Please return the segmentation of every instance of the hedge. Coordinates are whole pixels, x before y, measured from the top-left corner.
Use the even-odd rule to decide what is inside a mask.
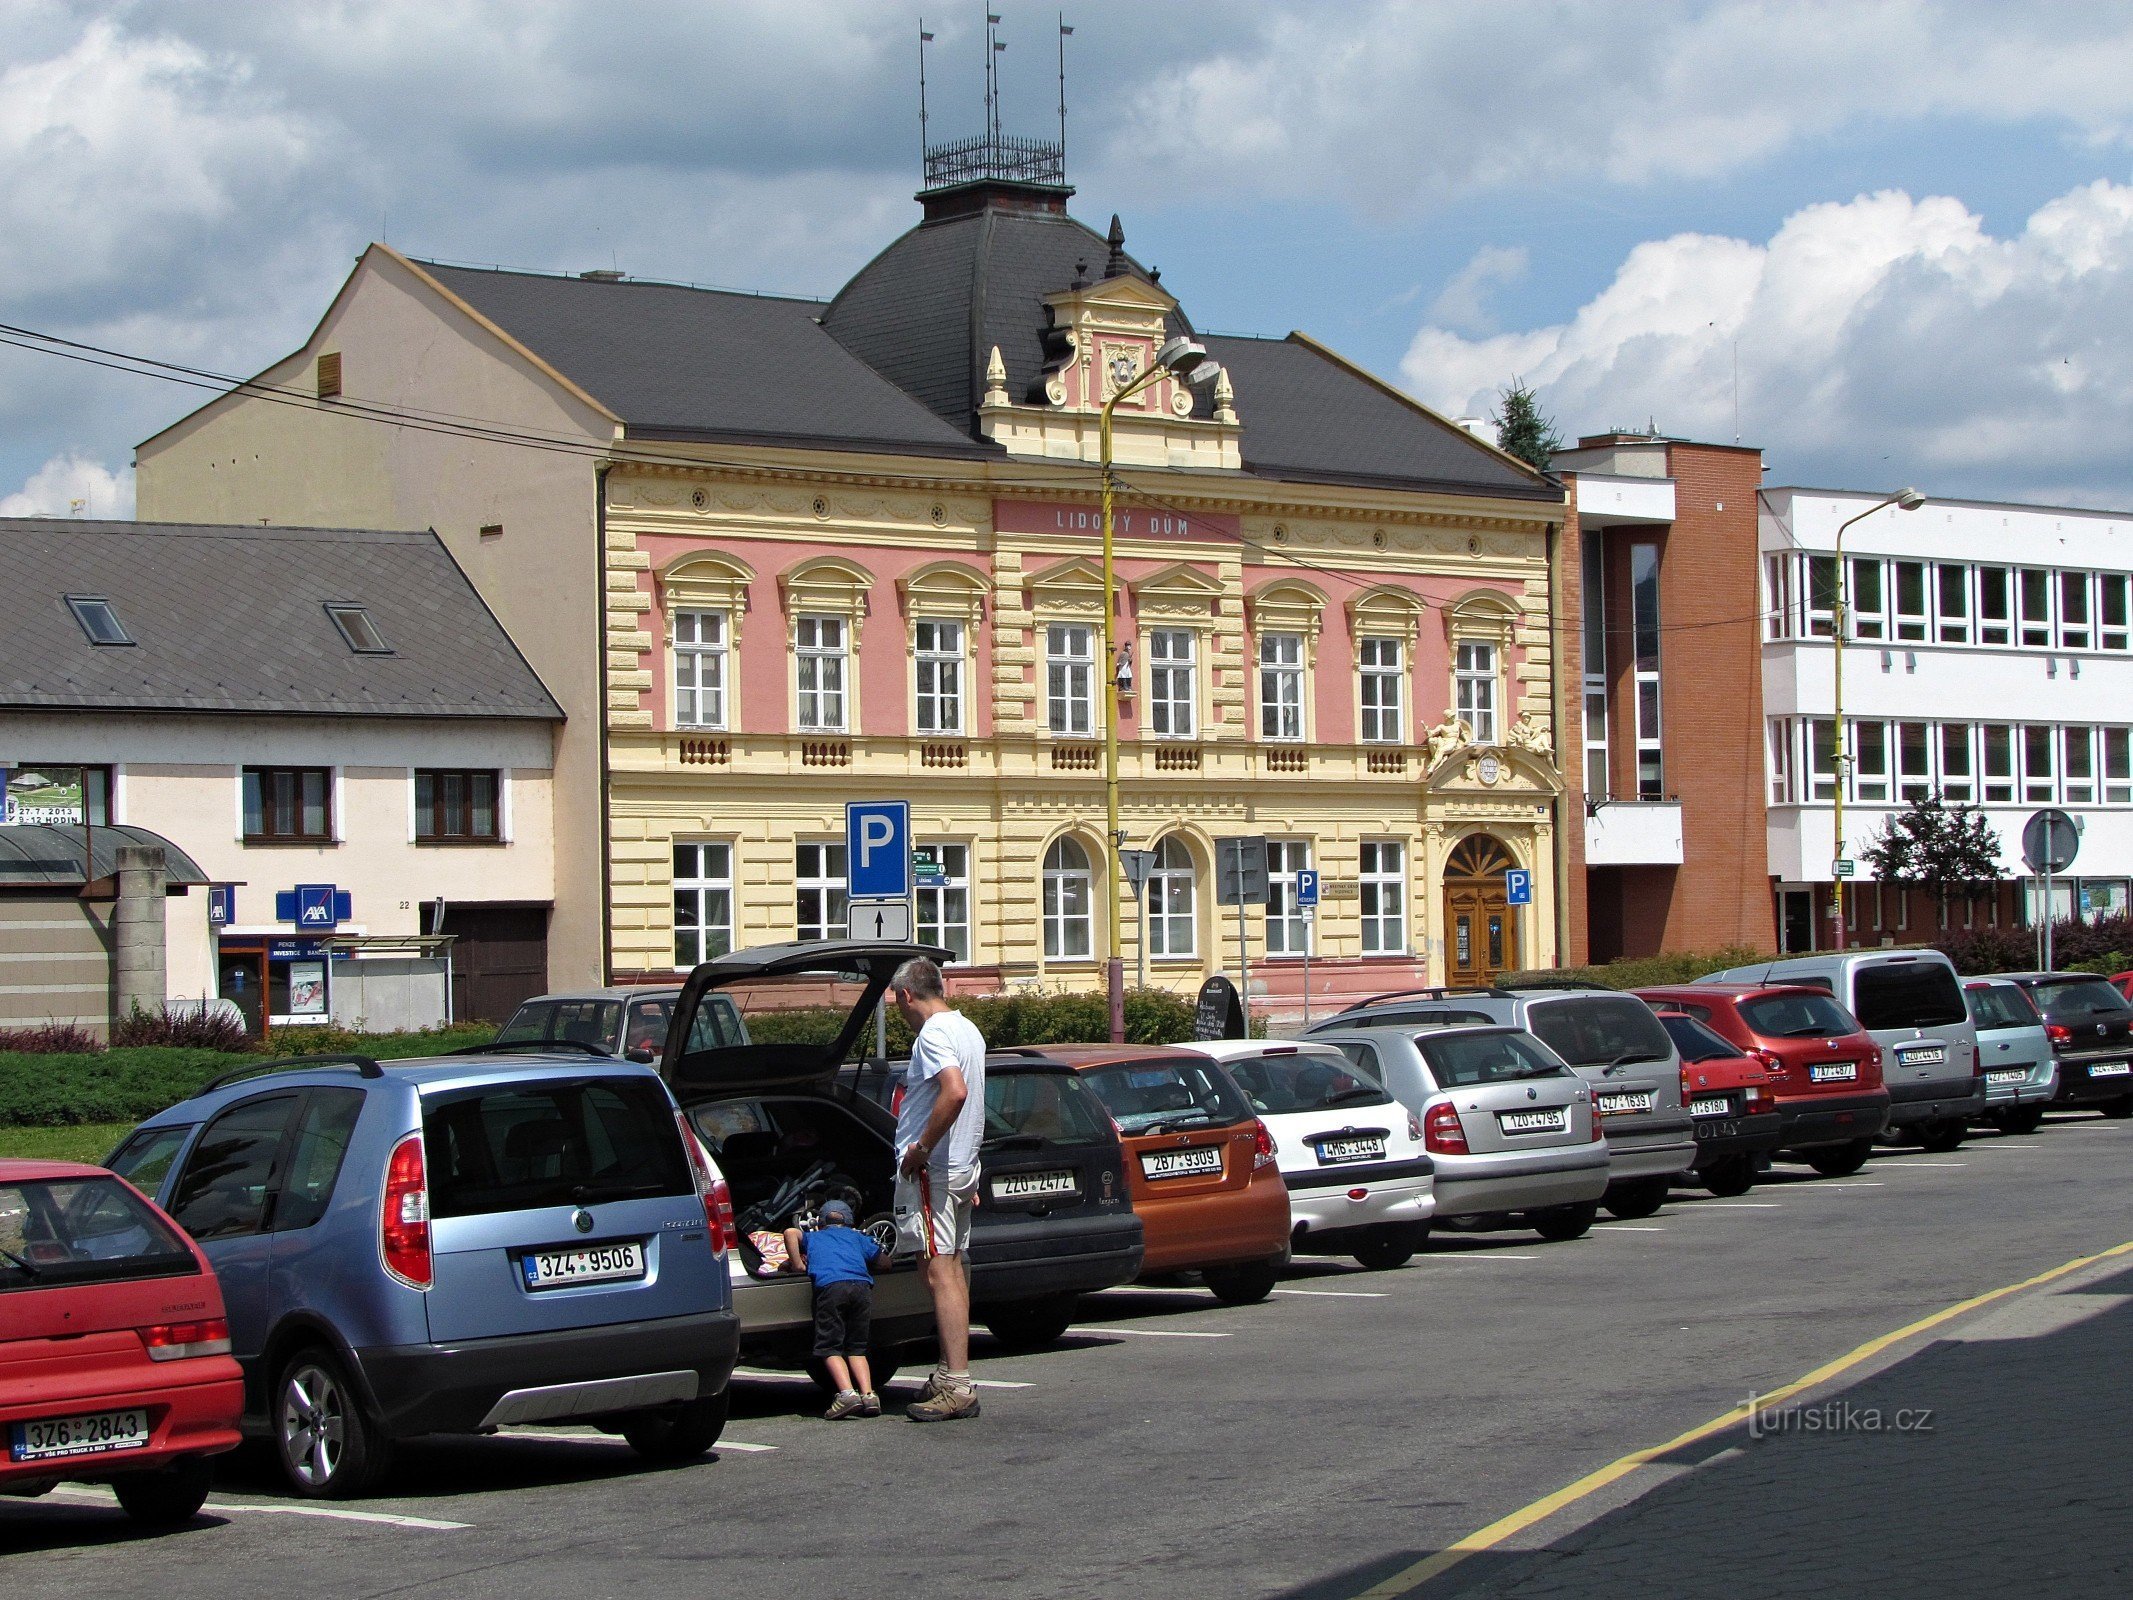
[[[1505,980],[1510,983],[1534,979],[1589,982],[1607,988],[1624,990],[1687,983],[1712,972],[1775,958],[1747,947],[1730,947],[1708,952],[1665,952],[1647,957],[1624,958],[1607,964],[1516,973]]]
[[[1107,998],[1102,994],[1034,991],[956,1000],[954,1006],[977,1026],[989,1046],[996,1048],[1109,1041]],[[1125,996],[1126,1038],[1134,1044],[1169,1044],[1192,1038],[1194,1003],[1163,990],[1134,987]],[[849,1013],[843,1008],[812,1007],[750,1015],[747,1020],[751,1038],[758,1042],[787,1042],[826,1045],[834,1042]],[[909,1055],[912,1035],[894,1006],[887,1011],[887,1045],[890,1058]],[[853,1048],[855,1057],[872,1054],[875,1034],[870,1023]]]

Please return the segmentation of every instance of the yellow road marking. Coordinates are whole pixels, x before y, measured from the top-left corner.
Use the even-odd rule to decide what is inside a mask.
[[[1394,1574],[1356,1596],[1354,1600],[1391,1600],[1408,1594],[1467,1560],[1625,1477],[1637,1469],[1747,1420],[1755,1409],[1763,1409],[1825,1383],[1902,1342],[1994,1301],[2049,1283],[2098,1262],[2133,1253],[2133,1240],[2096,1253],[2075,1259],[2021,1281],[1971,1297],[1869,1341],[1781,1387],[1736,1407],[1659,1445],[1632,1452]]]

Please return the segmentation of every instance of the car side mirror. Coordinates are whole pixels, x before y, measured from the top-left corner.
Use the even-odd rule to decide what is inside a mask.
[[[649,1046],[637,1046],[625,1051],[625,1058],[633,1062],[644,1064],[650,1064],[658,1060],[658,1053]]]

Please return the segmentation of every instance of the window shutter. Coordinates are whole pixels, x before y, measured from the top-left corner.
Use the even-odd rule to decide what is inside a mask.
[[[322,353],[316,361],[316,388],[319,398],[338,397],[342,392],[342,356],[339,351]]]

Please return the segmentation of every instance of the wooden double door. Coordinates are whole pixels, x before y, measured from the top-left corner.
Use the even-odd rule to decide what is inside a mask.
[[[1507,847],[1493,836],[1475,833],[1460,841],[1447,859],[1443,879],[1443,902],[1447,983],[1453,986],[1488,986],[1520,967],[1517,912],[1509,903],[1506,873],[1518,866]]]

